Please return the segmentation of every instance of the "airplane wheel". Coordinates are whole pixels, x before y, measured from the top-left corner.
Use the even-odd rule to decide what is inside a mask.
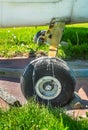
[[[72,97],[75,87],[75,80],[74,76],[72,72],[65,62],[63,60],[56,58],[43,57],[35,60],[28,64],[21,78],[21,85],[22,91],[24,96],[28,99],[34,95],[35,95],[37,101],[42,102],[46,104],[49,103],[54,106],[62,106],[68,103]]]

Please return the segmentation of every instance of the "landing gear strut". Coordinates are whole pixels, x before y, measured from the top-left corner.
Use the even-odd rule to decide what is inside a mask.
[[[56,56],[58,48],[58,44],[60,43],[62,35],[64,30],[65,24],[64,22],[58,22],[58,20],[56,19],[52,19],[48,30],[46,33],[46,38],[50,37],[50,49],[48,55],[48,57],[44,57],[38,58],[27,65],[23,74],[21,78],[21,85],[22,91],[25,97],[28,99],[33,96],[35,95],[37,101],[42,102],[44,102],[46,105],[48,102],[52,104],[50,105],[57,106],[62,106],[68,103],[72,97],[75,87],[75,79],[73,74],[69,67],[67,66],[66,62],[58,58],[56,58]]]

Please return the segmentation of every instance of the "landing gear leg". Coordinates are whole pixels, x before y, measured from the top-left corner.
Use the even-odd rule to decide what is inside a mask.
[[[66,62],[58,58],[56,58],[57,51],[58,49],[58,45],[60,42],[63,32],[65,24],[64,22],[58,22],[58,20],[57,19],[53,19],[50,23],[49,29],[46,34],[46,37],[49,37],[51,42],[50,49],[48,55],[48,57],[42,57],[35,60],[28,64],[28,65],[25,70],[21,79],[21,85],[22,91],[24,95],[28,100],[31,96],[35,95],[38,102],[43,102],[48,105],[49,101],[51,105],[56,106],[62,106],[68,103],[72,96],[75,88],[75,79],[72,73],[66,63]]]
[[[48,55],[50,57],[56,57],[57,52],[58,50],[58,46],[61,40],[65,26],[65,23],[63,22],[58,22],[57,19],[52,19],[50,23],[49,30],[48,29],[47,34],[48,32],[51,37],[50,44],[50,49]]]

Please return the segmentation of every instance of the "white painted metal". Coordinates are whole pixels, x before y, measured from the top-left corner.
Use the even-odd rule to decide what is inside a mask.
[[[21,26],[30,26],[47,25],[52,20],[50,19],[57,17],[61,22],[62,20],[68,23],[86,22],[88,22],[88,0],[0,0],[0,27],[4,27]]]
[[[12,2],[10,3],[19,2],[17,3],[22,2],[35,3],[44,3],[51,2],[49,3],[53,2],[57,2],[62,0],[0,0],[0,1],[7,2]]]

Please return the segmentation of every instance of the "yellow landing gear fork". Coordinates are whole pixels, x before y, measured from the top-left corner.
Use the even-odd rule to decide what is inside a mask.
[[[56,57],[57,52],[58,50],[58,46],[61,40],[65,26],[65,23],[63,22],[58,21],[58,19],[55,19],[55,18],[51,20],[49,28],[46,35],[48,34],[48,35],[50,39],[50,47],[48,55],[50,57]]]

